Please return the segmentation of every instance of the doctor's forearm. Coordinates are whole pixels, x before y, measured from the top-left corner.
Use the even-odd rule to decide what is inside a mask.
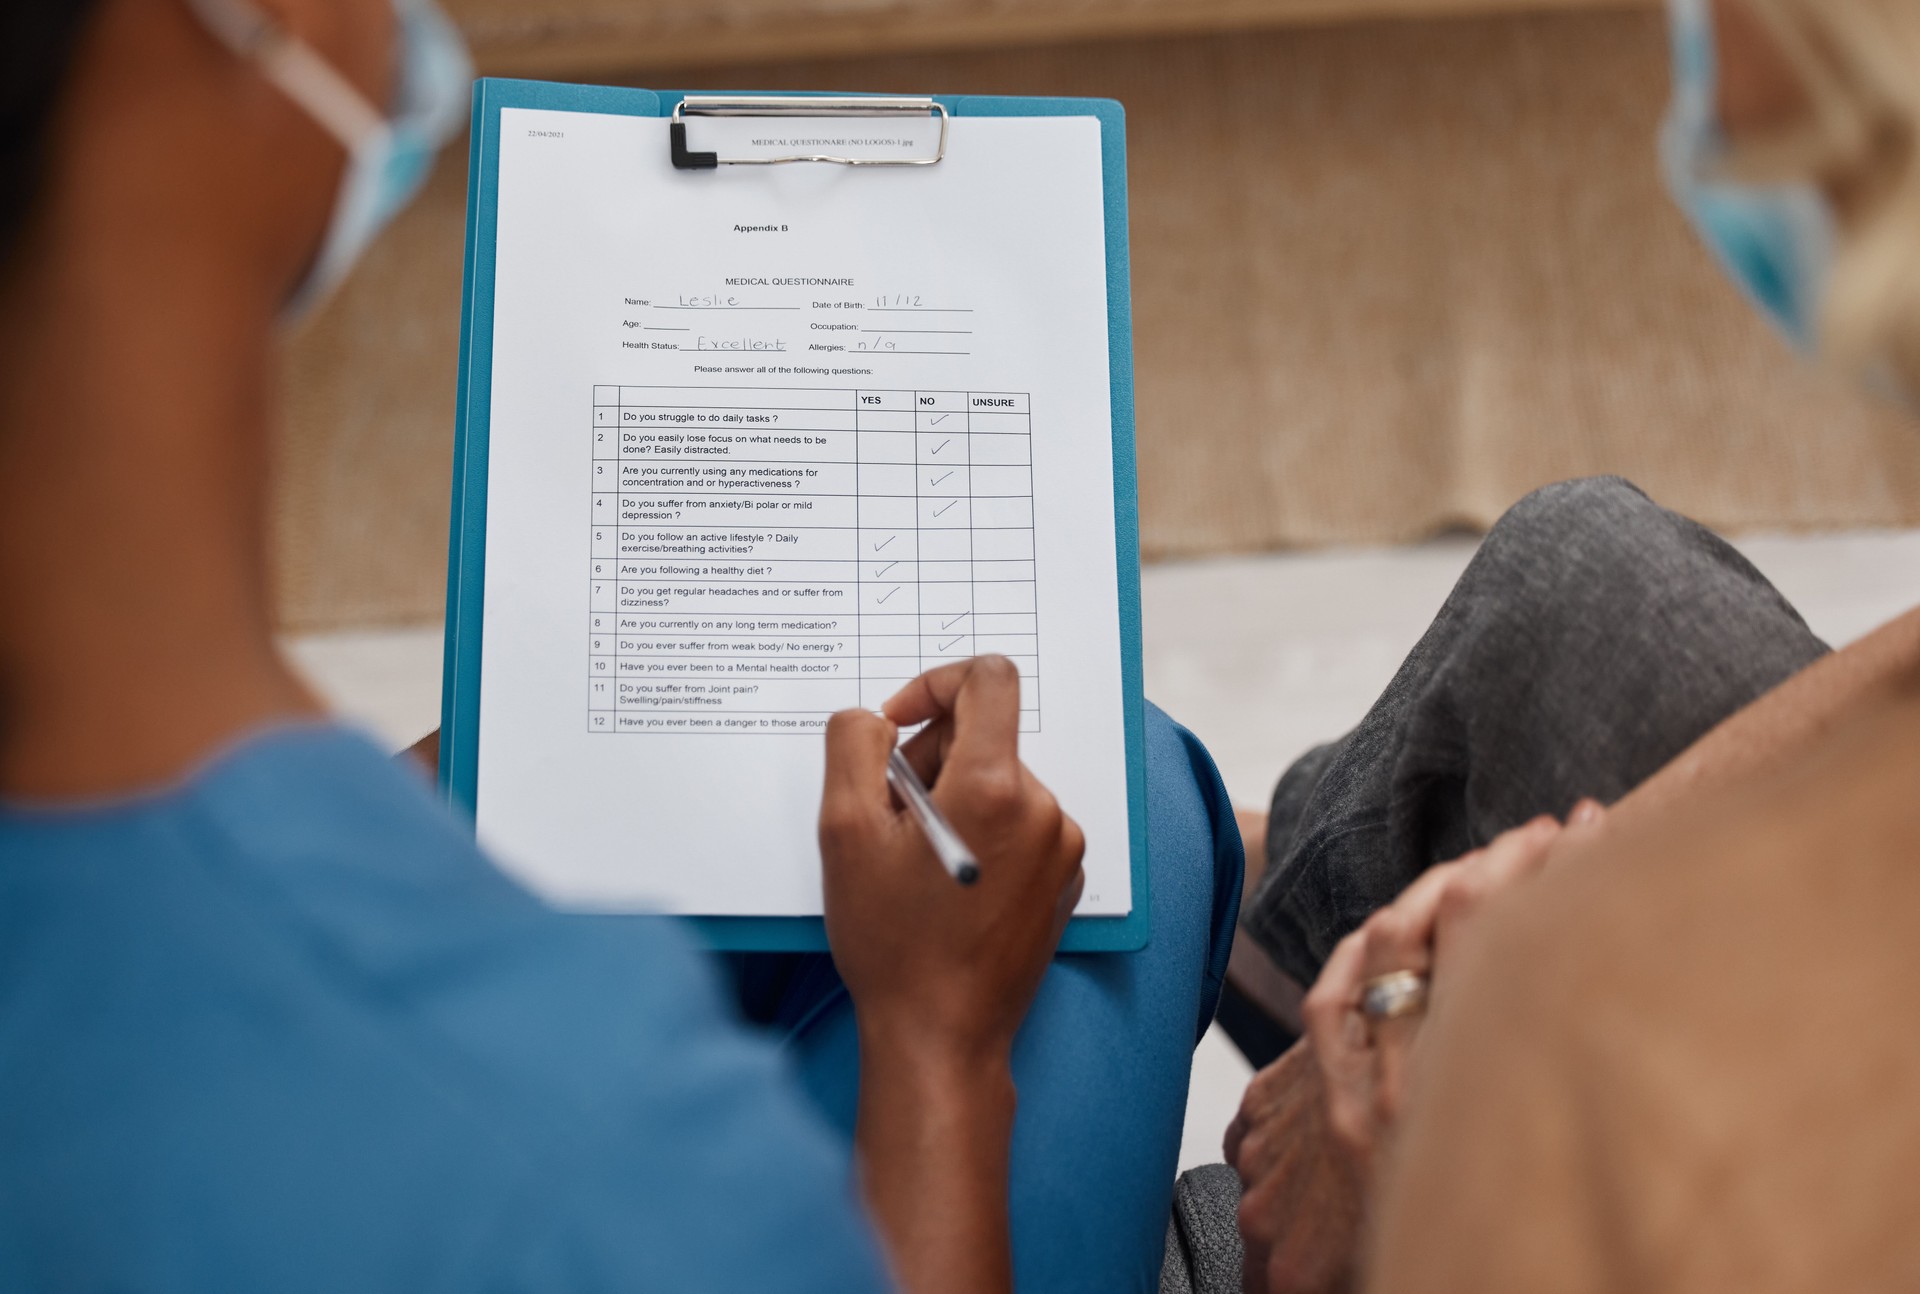
[[[1007,1055],[948,1060],[907,1039],[896,1045],[862,1032],[857,1144],[864,1194],[905,1294],[993,1294],[1011,1289],[1009,1168],[1015,1094]]]

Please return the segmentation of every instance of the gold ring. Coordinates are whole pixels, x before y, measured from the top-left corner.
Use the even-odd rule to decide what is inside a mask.
[[[1360,1008],[1364,1015],[1373,1020],[1392,1020],[1423,1013],[1428,1005],[1430,982],[1428,975],[1408,970],[1401,970],[1371,979],[1363,985]]]

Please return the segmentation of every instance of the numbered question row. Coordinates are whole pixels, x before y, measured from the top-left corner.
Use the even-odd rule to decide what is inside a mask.
[[[594,409],[595,430],[672,429],[696,437],[712,436],[718,441],[760,442],[801,431],[856,433],[934,433],[963,436],[972,433],[997,433],[1024,437],[1031,434],[1031,419],[1025,412],[969,412],[965,413],[779,410],[750,413],[706,407]]]
[[[1016,581],[1033,582],[1037,566],[1031,561],[914,561],[883,557],[868,561],[756,561],[734,562],[596,559],[591,565],[591,576],[597,580],[748,580],[779,583],[866,583],[870,582],[977,583]]]
[[[842,528],[913,530],[985,528],[1030,529],[1033,525],[1033,503],[1029,497],[961,498],[929,498],[836,495],[788,496],[757,494],[718,495],[695,491],[665,491],[655,494],[596,492],[591,497],[590,523],[594,526],[689,525],[820,526]]]
[[[728,710],[693,712],[631,711],[589,711],[587,729],[591,733],[619,733],[623,735],[707,733],[714,734],[797,735],[818,739],[831,719],[834,711],[764,713]],[[861,684],[857,706],[876,709],[892,694],[882,684]],[[1041,731],[1039,710],[1021,710],[1020,731],[1027,734]]]
[[[953,614],[929,613],[877,615],[775,616],[725,615],[588,614],[589,642],[596,644],[642,636],[679,635],[755,635],[755,641],[774,643],[800,643],[812,639],[853,642],[866,631],[904,635],[949,633],[958,630],[984,635],[1038,635],[1038,616],[1034,613],[965,613]],[[612,654],[596,646],[594,654]]]
[[[946,433],[867,433],[819,431],[759,436],[735,436],[629,430],[596,435],[592,456],[596,462],[642,459],[669,459],[679,461],[840,462],[861,464],[900,463],[943,466],[1031,464],[1032,440],[1025,435]]]
[[[877,656],[955,656],[966,658],[977,655],[1038,656],[1038,635],[973,633],[964,631],[913,634],[910,622],[905,633],[865,632],[856,635],[774,639],[718,635],[622,636],[595,635],[590,638],[589,651],[593,656],[645,657],[706,657],[779,664],[793,660],[841,660]]]
[[[591,552],[594,558],[728,561],[811,560],[1008,561],[1031,561],[1036,553],[1031,529],[938,530],[833,528],[724,528],[702,527],[652,528],[592,527]]]
[[[675,582],[671,583],[594,581],[590,583],[590,612],[641,613],[649,611],[770,611],[783,614],[807,611],[855,611],[860,614],[1019,613],[1036,611],[1036,589],[1032,582],[891,584],[885,582],[778,586],[754,583]]]
[[[596,461],[591,475],[594,492],[628,493],[670,490],[727,494],[743,492],[820,495],[925,497],[930,498],[1031,496],[1032,468],[1023,466],[803,463],[763,463],[748,461],[726,464],[647,460]]]
[[[863,703],[863,695],[875,696],[874,704],[885,700],[916,673],[911,670],[895,679],[845,673],[844,677],[750,679],[745,677],[679,678],[665,676],[589,679],[589,710],[632,710],[665,709],[693,711],[732,708],[766,712],[850,709]],[[1022,677],[1022,709],[1039,709],[1038,679]]]

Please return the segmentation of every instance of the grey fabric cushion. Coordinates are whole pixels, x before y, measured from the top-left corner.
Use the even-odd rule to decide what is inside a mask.
[[[1236,1173],[1224,1163],[1198,1167],[1181,1176],[1176,1185],[1159,1294],[1240,1294],[1243,1248],[1237,1228],[1237,1213],[1242,1190]]]

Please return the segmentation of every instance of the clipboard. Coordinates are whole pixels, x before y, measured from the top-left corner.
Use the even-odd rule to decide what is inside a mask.
[[[1135,951],[1147,945],[1150,927],[1146,769],[1124,114],[1118,102],[1097,99],[973,96],[716,95],[485,78],[475,83],[473,101],[459,370],[451,501],[439,781],[440,794],[468,823],[474,820],[480,753],[482,652],[488,529],[488,467],[493,388],[494,321],[502,111],[515,108],[668,119],[680,169],[715,169],[736,162],[689,146],[684,124],[703,113],[834,115],[908,110],[937,115],[941,122],[939,153],[944,155],[947,119],[1037,116],[1091,117],[1099,123],[1104,209],[1116,568],[1132,909],[1124,916],[1074,917],[1061,942],[1062,952]],[[733,951],[824,951],[827,947],[823,920],[818,916],[685,916],[711,948]],[[797,165],[831,165],[852,159],[810,155],[770,160]],[[889,165],[938,165],[939,155]],[[765,165],[769,159],[741,160],[741,164]]]

